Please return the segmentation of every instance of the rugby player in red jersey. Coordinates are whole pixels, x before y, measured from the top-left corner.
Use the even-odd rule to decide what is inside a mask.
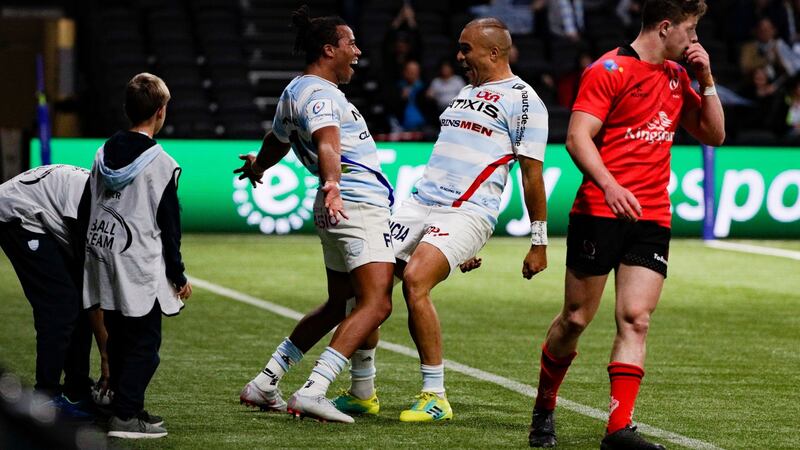
[[[554,447],[556,443],[554,412],[559,387],[576,353],[578,339],[595,315],[610,271],[615,270],[616,303],[615,307],[616,331],[608,367],[611,387],[610,416],[601,449],[663,449],[663,445],[647,442],[632,425],[632,412],[644,372],[645,342],[651,315],[656,308],[667,272],[671,213],[667,186],[670,176],[670,149],[678,123],[702,143],[717,146],[724,141],[724,116],[711,73],[709,56],[697,39],[696,26],[706,10],[705,0],[647,0],[643,8],[641,32],[633,43],[610,51],[586,69],[583,75],[568,129],[567,150],[584,176],[571,212],[567,240],[567,263],[564,306],[549,328],[542,350],[538,394],[532,415],[529,442],[532,447]],[[687,71],[676,62],[683,60],[691,67],[700,85],[700,94],[691,89]]]

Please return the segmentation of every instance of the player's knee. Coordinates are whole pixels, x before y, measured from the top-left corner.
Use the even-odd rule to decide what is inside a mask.
[[[407,271],[405,273],[403,283],[403,292],[407,303],[412,306],[421,301],[427,301],[427,298],[430,292],[430,287],[422,275],[415,271]]]
[[[587,328],[590,321],[586,316],[579,311],[572,311],[561,315],[560,320],[561,326],[565,334],[575,336],[579,335]]]
[[[381,322],[387,319],[391,314],[392,310],[392,305],[391,300],[392,299],[388,298],[383,301],[372,302],[370,306],[373,316],[377,318]]]
[[[624,333],[632,333],[638,335],[646,335],[649,329],[650,320],[650,316],[649,312],[630,312],[622,315],[618,322],[620,331]]]

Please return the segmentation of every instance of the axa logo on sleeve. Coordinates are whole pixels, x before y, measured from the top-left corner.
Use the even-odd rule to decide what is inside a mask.
[[[788,223],[800,221],[800,170],[794,169],[778,173],[767,186],[764,175],[754,169],[744,169],[740,170],[726,170],[723,175],[717,206],[714,228],[714,234],[718,237],[728,237],[733,222],[745,222],[754,218],[765,205],[768,215],[777,222]],[[677,190],[679,183],[681,191],[694,203],[682,202],[675,205],[675,213],[681,218],[688,221],[701,221],[705,213],[705,205],[703,193],[703,169],[696,168],[687,172],[680,182],[673,171],[668,187],[670,195]]]

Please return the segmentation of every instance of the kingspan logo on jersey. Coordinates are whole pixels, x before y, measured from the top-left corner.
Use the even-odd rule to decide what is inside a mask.
[[[646,141],[651,144],[658,142],[673,142],[675,132],[668,131],[673,122],[664,111],[659,111],[659,113],[648,122],[645,127],[641,127],[634,131],[630,128],[626,129],[625,139],[638,140]]]
[[[313,220],[313,206],[318,184],[317,177],[310,175],[293,153],[289,153],[283,160],[286,164],[277,164],[265,172],[257,189],[253,189],[247,179],[239,180],[238,175],[233,177],[233,200],[237,207],[237,213],[251,226],[257,226],[263,234],[286,234],[301,229],[306,221]]]

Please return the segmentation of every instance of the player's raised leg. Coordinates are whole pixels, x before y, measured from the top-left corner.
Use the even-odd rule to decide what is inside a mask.
[[[328,290],[329,296],[327,301],[305,316],[298,322],[290,336],[286,338],[279,344],[264,368],[249,382],[245,385],[240,394],[240,403],[259,408],[264,411],[274,411],[281,412],[286,411],[286,403],[283,399],[279,387],[280,380],[293,366],[301,361],[305,353],[309,350],[337,325],[344,319],[347,299],[353,298],[354,292],[349,282],[349,274],[327,269]]]
[[[453,413],[445,394],[441,328],[436,310],[431,300],[431,289],[449,276],[450,264],[440,249],[424,241],[418,245],[403,272],[403,291],[409,313],[408,324],[409,330],[419,352],[423,385],[421,392],[410,409],[401,412],[400,420],[404,422],[422,422],[448,420],[452,418]]]

